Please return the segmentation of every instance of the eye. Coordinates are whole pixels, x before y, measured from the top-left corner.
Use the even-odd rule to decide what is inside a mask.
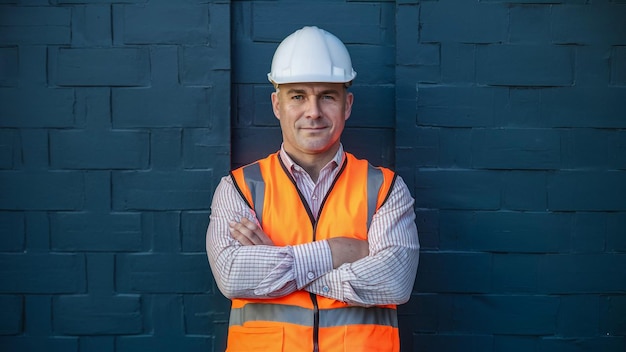
[[[334,101],[335,99],[335,97],[331,95],[325,95],[321,98],[324,100]]]
[[[304,96],[302,95],[295,95],[290,98],[293,100],[303,100],[304,98]]]

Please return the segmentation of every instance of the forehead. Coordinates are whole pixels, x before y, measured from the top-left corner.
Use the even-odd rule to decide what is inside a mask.
[[[310,94],[314,94],[334,92],[341,94],[345,93],[345,85],[342,83],[291,83],[287,84],[281,84],[279,87],[281,92],[287,93],[292,92],[297,92]]]

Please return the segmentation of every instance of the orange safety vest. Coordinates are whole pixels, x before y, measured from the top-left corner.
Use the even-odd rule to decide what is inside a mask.
[[[396,174],[390,170],[371,166],[366,160],[361,160],[348,153],[330,190],[321,204],[317,221],[279,155],[275,153],[264,159],[232,171],[231,176],[238,191],[250,207],[254,210],[263,230],[277,246],[295,245],[342,236],[365,240],[373,214],[386,201],[395,181]],[[233,299],[232,303],[227,345],[227,352],[254,351],[327,352],[399,351],[399,340],[396,305],[377,306],[368,308],[349,305],[339,301],[303,291],[297,291],[286,296],[269,299]]]

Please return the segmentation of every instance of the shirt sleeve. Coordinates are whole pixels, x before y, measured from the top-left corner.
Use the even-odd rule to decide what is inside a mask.
[[[366,257],[352,263],[347,263],[315,280],[304,289],[310,292],[335,299],[354,305],[364,306],[406,303],[410,297],[415,279],[419,257],[419,240],[415,221],[414,200],[401,177],[397,177],[391,193],[385,204],[374,214],[368,233],[368,241],[370,254]]]
[[[230,176],[222,178],[214,193],[209,224],[206,235],[206,249],[213,276],[220,291],[228,298],[267,298],[284,296],[302,288],[332,270],[332,258],[328,242],[322,241],[286,247],[260,245],[252,246],[243,246],[230,235],[228,223],[246,217],[258,224],[254,210],[250,209],[237,191]]]

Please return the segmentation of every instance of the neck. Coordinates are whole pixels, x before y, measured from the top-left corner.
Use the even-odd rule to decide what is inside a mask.
[[[285,148],[285,150],[289,156],[294,162],[305,170],[309,175],[314,182],[317,182],[321,169],[325,166],[333,159],[339,148],[338,144],[337,147],[333,148],[321,153],[312,154],[298,153],[293,153]]]

